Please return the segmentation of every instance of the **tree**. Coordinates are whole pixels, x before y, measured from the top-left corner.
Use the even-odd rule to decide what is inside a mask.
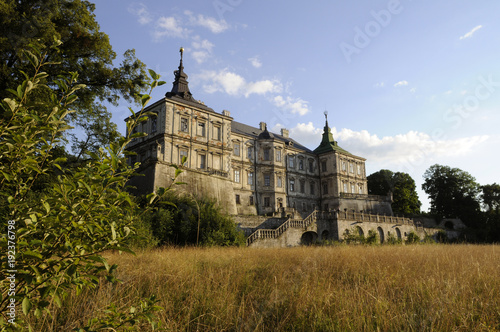
[[[481,198],[483,202],[484,207],[490,212],[500,213],[500,185],[498,184],[494,183],[490,185],[485,185],[481,186],[482,193]]]
[[[128,166],[124,155],[126,146],[132,138],[145,136],[141,133],[120,138],[118,142],[89,155],[90,159],[71,170],[62,169],[63,158],[56,158],[61,141],[61,133],[69,128],[66,120],[71,112],[70,107],[77,99],[76,92],[85,87],[77,83],[78,73],[72,73],[65,77],[59,77],[56,85],[61,89],[56,91],[45,82],[51,76],[42,70],[47,67],[47,52],[42,52],[33,47],[27,54],[34,66],[34,76],[28,76],[15,90],[9,90],[10,98],[5,98],[0,105],[3,115],[0,119],[0,207],[2,214],[2,232],[5,236],[0,237],[0,247],[5,254],[0,257],[1,273],[0,284],[2,291],[0,299],[0,330],[14,329],[13,322],[22,330],[48,330],[51,318],[50,310],[53,305],[62,306],[65,296],[74,289],[78,295],[83,289],[97,287],[102,276],[113,282],[116,265],[110,266],[102,255],[104,251],[111,250],[128,251],[128,240],[134,233],[134,223],[139,217],[140,210],[126,189],[127,181],[135,173],[135,168]],[[142,309],[123,314],[105,310],[103,320],[96,316],[82,331],[122,328],[126,325],[133,325],[140,319],[151,320],[151,310],[157,310],[154,297],[141,304]],[[46,175],[54,168],[60,171],[56,182],[49,182],[46,190],[39,193],[37,197],[31,197],[31,190],[38,177]],[[141,121],[145,121],[148,114],[141,112],[141,116],[127,121],[128,133]],[[157,75],[151,71],[153,81],[151,88],[159,84]],[[150,97],[144,94],[141,98],[144,107]],[[46,94],[45,103],[36,98],[41,94]],[[147,199],[151,202],[156,198],[153,194]],[[50,50],[57,48],[58,41]]]
[[[207,197],[194,198],[192,195],[171,193],[167,195],[163,194],[163,188],[159,188],[158,194],[163,198],[155,202],[153,212],[143,216],[145,222],[150,225],[153,234],[158,240],[160,245],[172,244],[177,245],[193,245],[197,244],[213,246],[239,246],[245,244],[245,238],[243,232],[239,230],[234,221],[231,217],[225,214],[215,200]]]
[[[406,215],[407,214],[416,214],[420,212],[421,203],[418,198],[418,195],[416,191],[416,185],[414,181],[409,174],[401,172],[396,172],[393,177],[394,188],[393,191],[393,201],[392,206],[394,213]]]
[[[480,187],[473,176],[466,172],[457,168],[453,168],[436,164],[428,168],[423,176],[425,180],[421,188],[429,195],[431,207],[431,212],[442,217],[446,217],[453,218],[457,217],[462,219],[467,226],[473,226],[479,213],[479,202],[478,195],[480,191]]]
[[[421,202],[419,201],[415,183],[409,174],[401,172],[392,173],[394,172],[384,169],[367,176],[368,184],[368,194],[381,195],[385,196],[391,193],[393,198],[392,209],[395,214],[404,214],[402,215],[419,213],[420,211]]]
[[[86,89],[81,89],[73,92],[78,98],[72,105],[75,112],[67,115],[67,120],[71,125],[82,128],[86,136],[80,139],[75,135],[69,137],[73,143],[74,153],[80,157],[88,151],[96,152],[100,146],[105,146],[117,140],[120,135],[113,124],[109,123],[110,114],[101,103],[106,102],[116,105],[120,95],[129,101],[135,100],[140,92],[144,90],[149,79],[146,74],[145,65],[135,57],[134,49],[125,52],[122,63],[118,66],[112,65],[116,55],[111,46],[107,35],[101,31],[93,13],[96,5],[84,0],[6,0],[0,6],[0,73],[0,100],[8,96],[5,92],[7,88],[16,89],[17,83],[25,79],[23,72],[29,72],[31,64],[19,55],[30,44],[52,44],[54,37],[64,43],[58,47],[50,49],[47,55],[52,60],[44,67],[49,76],[41,78],[41,82],[48,82],[50,87],[56,91],[59,87],[55,83],[58,76],[71,72],[79,72],[79,83],[86,85]],[[47,94],[40,91],[33,91],[31,96],[32,100],[47,102]]]

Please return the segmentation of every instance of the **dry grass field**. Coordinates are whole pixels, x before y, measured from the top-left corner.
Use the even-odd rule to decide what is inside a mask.
[[[280,249],[218,248],[170,248],[131,255],[108,254],[109,261],[119,265],[118,276],[123,282],[117,285],[106,285],[94,292],[66,299],[66,305],[56,315],[56,326],[43,326],[44,330],[71,330],[76,324],[101,313],[111,301],[125,308],[142,296],[157,295],[163,309],[157,313],[162,328],[168,331],[500,331],[500,247],[491,245],[401,245],[397,246],[356,246],[304,247]],[[139,330],[149,330],[146,325]]]

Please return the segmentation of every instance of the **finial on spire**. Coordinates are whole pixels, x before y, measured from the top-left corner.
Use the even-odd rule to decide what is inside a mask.
[[[328,110],[327,112],[326,110],[324,111],[325,119],[327,121]]]

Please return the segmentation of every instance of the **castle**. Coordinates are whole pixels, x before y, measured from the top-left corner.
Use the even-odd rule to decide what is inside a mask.
[[[175,170],[170,165],[179,164],[183,171],[177,180],[187,183],[181,189],[196,195],[208,195],[214,197],[229,214],[236,216],[236,220],[249,236],[249,244],[260,238],[278,246],[298,244],[307,240],[326,239],[341,239],[343,233],[353,228],[364,234],[370,229],[377,229],[381,240],[390,232],[400,238],[412,230],[419,230],[410,219],[392,217],[391,197],[369,195],[368,190],[364,158],[354,155],[340,147],[334,139],[329,127],[326,111],[324,129],[320,144],[316,149],[310,150],[289,136],[288,130],[282,128],[280,134],[268,132],[266,123],[261,122],[255,127],[235,121],[228,110],[217,112],[192,97],[183,65],[182,48],[180,62],[171,91],[167,92],[164,98],[149,106],[144,110],[157,114],[133,129],[147,133],[146,137],[134,139],[127,148],[137,154],[128,158],[130,164],[141,162],[139,171],[146,176],[131,179],[131,184],[141,193],[149,193],[160,187],[167,187],[172,184]],[[287,229],[289,234],[295,228],[300,228],[296,236],[281,236]],[[383,230],[384,221],[389,224],[388,228]]]

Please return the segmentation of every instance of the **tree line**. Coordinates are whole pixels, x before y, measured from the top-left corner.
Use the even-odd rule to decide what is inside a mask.
[[[484,185],[480,185],[472,175],[460,169],[436,164],[429,167],[423,175],[424,181],[422,188],[430,199],[430,213],[424,213],[420,211],[421,206],[416,189],[415,182],[408,173],[394,172],[384,169],[367,176],[369,194],[382,195],[392,195],[393,199],[392,206],[393,212],[400,215],[411,216],[427,215],[439,221],[444,218],[460,218],[467,227],[463,234],[463,240],[477,242],[500,242],[500,185],[496,183]]]

